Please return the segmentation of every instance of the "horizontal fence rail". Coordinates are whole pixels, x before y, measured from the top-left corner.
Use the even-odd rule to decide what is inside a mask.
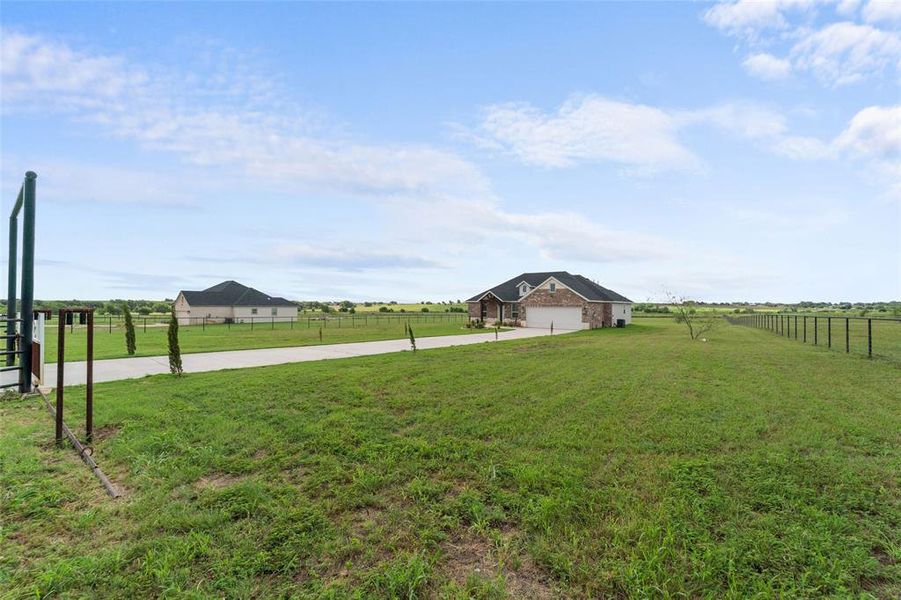
[[[277,316],[258,316],[227,318],[218,317],[178,317],[179,326],[203,329],[215,327],[219,330],[237,330],[316,328],[348,328],[387,325],[401,326],[405,323],[465,323],[468,319],[468,313],[452,312],[429,312],[391,313],[369,312],[368,313],[299,315],[295,317]],[[170,319],[168,315],[154,315],[146,316],[134,315],[133,320],[135,331],[140,332],[167,327]],[[97,315],[95,319],[94,326],[95,331],[105,331],[111,333],[124,328],[124,316]],[[73,332],[87,327],[86,323],[80,322],[77,315],[65,324]]]
[[[732,324],[767,330],[781,336],[833,350],[901,360],[901,318],[844,316],[819,316],[774,313],[770,314],[740,315],[730,315],[725,318]]]

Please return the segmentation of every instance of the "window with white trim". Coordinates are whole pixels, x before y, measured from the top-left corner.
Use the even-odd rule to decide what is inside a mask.
[[[271,315],[273,316],[277,316],[278,312],[278,311],[277,307],[272,307],[271,310]]]
[[[257,315],[258,313],[258,309],[256,308],[251,308],[251,314],[253,315]]]
[[[556,283],[552,282],[549,285],[549,290],[552,294],[553,293],[556,291]]]

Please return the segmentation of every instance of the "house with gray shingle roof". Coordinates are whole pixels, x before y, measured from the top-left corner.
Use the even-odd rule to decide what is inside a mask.
[[[187,325],[191,324],[228,322],[238,323],[253,322],[287,321],[297,317],[297,305],[284,298],[269,295],[235,281],[229,280],[200,291],[180,291],[175,301],[175,312],[180,324]]]
[[[623,326],[631,322],[632,301],[618,293],[603,287],[588,278],[563,271],[550,272],[524,273],[510,279],[467,300],[470,319],[488,322],[512,322],[520,326],[543,328],[553,327],[558,330],[589,329],[604,327]]]

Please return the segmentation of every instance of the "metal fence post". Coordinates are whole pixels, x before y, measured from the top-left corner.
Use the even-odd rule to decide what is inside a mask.
[[[13,209],[10,214],[9,221],[9,243],[8,266],[8,290],[6,314],[6,337],[6,366],[13,366],[15,362],[15,339],[16,331],[17,295],[16,291],[18,240],[18,219],[17,215],[23,201],[23,185],[20,189]]]
[[[814,316],[814,345],[818,345],[818,317]]]
[[[794,337],[796,341],[798,338],[798,319],[797,315],[795,315],[794,320]]]
[[[872,319],[867,319],[868,337],[868,356],[872,358]]]
[[[64,378],[65,354],[65,330],[66,310],[61,308],[58,312],[59,320],[58,326],[57,371],[55,436],[57,444],[62,443],[63,431]]]
[[[85,423],[86,431],[86,438],[89,443],[93,441],[93,382],[94,378],[93,373],[94,339],[94,311],[92,309],[88,311],[87,318],[88,332],[87,330],[86,365],[86,419]]]
[[[806,343],[807,341],[807,318],[806,314],[803,318],[803,342]]]
[[[827,343],[829,348],[831,349],[832,342],[831,327],[831,317],[827,317],[827,338],[828,342]]]
[[[33,313],[34,289],[34,266],[36,199],[36,174],[28,170],[23,186],[23,236],[21,286],[21,313],[22,323],[21,327],[22,335],[20,349],[23,353],[21,361],[22,367],[22,376],[20,384],[20,392],[29,394],[32,390],[32,352],[34,317]]]
[[[845,331],[846,353],[850,353],[849,331],[849,318],[845,317],[845,324],[846,326]]]
[[[108,331],[111,335],[112,331],[112,317],[111,315],[108,319]],[[73,322],[74,324],[74,319]]]

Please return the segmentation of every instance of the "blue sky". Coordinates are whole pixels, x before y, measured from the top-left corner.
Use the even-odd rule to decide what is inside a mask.
[[[25,169],[38,171],[38,298],[174,297],[179,289],[199,289],[229,278],[293,299],[462,299],[523,271],[564,270],[581,273],[638,301],[661,298],[664,292],[705,300],[884,300],[901,298],[901,34],[901,2],[784,0],[775,2],[550,4],[274,4],[2,3],[2,137],[0,141],[2,208],[8,212]]]

